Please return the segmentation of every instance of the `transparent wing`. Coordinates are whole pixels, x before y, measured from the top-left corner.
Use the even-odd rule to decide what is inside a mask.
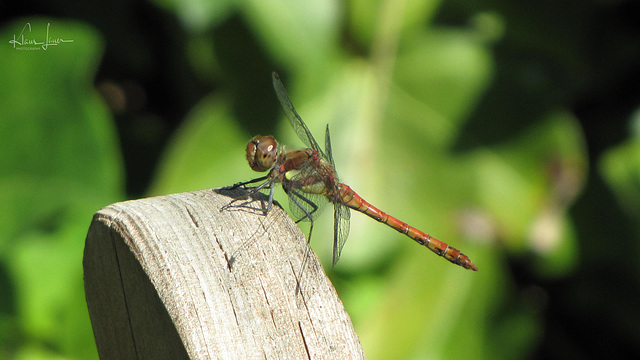
[[[323,195],[306,193],[293,189],[288,192],[289,196],[290,210],[296,223],[303,221],[309,221],[314,222],[319,217],[326,207],[328,201]]]
[[[312,162],[308,161],[301,167],[295,175],[285,183],[283,183],[283,187],[288,194],[290,203],[290,209],[296,222],[305,221],[315,221],[326,207],[329,201],[323,194],[311,193],[303,191],[304,184],[308,184],[309,179],[321,179],[327,176],[328,169],[320,165],[316,162]]]
[[[333,266],[335,266],[339,259],[343,248],[347,240],[350,228],[350,212],[349,208],[337,201],[334,201],[334,235],[333,258]],[[334,172],[333,175],[334,176],[333,181],[334,186],[333,193],[336,198],[339,196],[340,190],[338,186],[339,182],[335,169],[335,164],[332,153],[332,149],[330,136],[329,125],[326,126],[325,141],[326,157],[329,161]]]
[[[333,266],[335,266],[339,259],[343,248],[347,240],[350,228],[350,210],[346,206],[339,203],[335,203],[334,206],[334,235],[333,258]]]
[[[324,153],[313,137],[309,129],[298,114],[293,105],[279,76],[276,72],[272,72],[272,82],[278,98],[293,129],[305,145],[317,151],[324,157]]]
[[[334,170],[335,172],[335,163],[332,154],[331,140],[330,137],[329,126],[328,123],[326,127],[325,142],[325,146],[326,154],[325,158],[329,160],[330,164]],[[335,179],[337,184],[337,179]]]

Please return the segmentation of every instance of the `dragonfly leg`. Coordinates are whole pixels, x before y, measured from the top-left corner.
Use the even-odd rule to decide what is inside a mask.
[[[313,223],[313,214],[318,210],[318,206],[313,202],[298,192],[290,189],[290,190],[286,191],[292,201],[305,215],[299,219],[296,220],[296,224],[306,219]],[[313,209],[310,211],[306,209],[303,205],[298,202],[295,197],[290,195],[295,195],[299,199],[303,201]]]
[[[290,189],[285,191],[289,196],[290,199],[305,215],[299,219],[294,222],[298,223],[306,219],[310,220],[310,228],[308,237],[307,241],[310,242],[313,228],[314,220],[313,214],[318,210],[318,206],[310,200],[305,197],[296,191]],[[303,201],[311,207],[313,207],[311,211],[307,210],[298,200],[298,199]]]
[[[273,204],[273,197],[274,193],[275,183],[271,182],[271,184],[268,198],[268,202],[266,211],[268,212],[271,208]]]
[[[246,185],[258,182],[267,180],[269,178],[270,174],[268,174],[268,175],[250,180],[249,181],[241,182],[235,184],[231,186],[223,187],[224,190],[233,190],[237,188],[242,186],[242,187],[246,188]],[[266,185],[262,184],[262,188]]]
[[[222,188],[228,190],[232,190],[237,188],[241,186],[246,189],[245,185],[248,184],[265,180],[263,183],[256,187],[251,188],[248,192],[237,197],[232,200],[226,205],[221,208],[220,211],[223,211],[229,208],[236,202],[240,200],[246,199],[251,196],[259,192],[268,186],[270,191],[269,192],[268,203],[266,208],[264,212],[266,214],[271,209],[273,202],[273,196],[275,183],[267,180],[269,176],[254,179],[246,182],[238,183],[232,186]]]

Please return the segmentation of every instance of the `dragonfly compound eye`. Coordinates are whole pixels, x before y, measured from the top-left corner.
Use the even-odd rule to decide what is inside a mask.
[[[263,172],[271,169],[276,161],[277,155],[277,143],[273,137],[269,136],[263,136],[261,137],[257,137],[251,140],[247,145],[246,154],[247,160],[251,168],[255,171]]]

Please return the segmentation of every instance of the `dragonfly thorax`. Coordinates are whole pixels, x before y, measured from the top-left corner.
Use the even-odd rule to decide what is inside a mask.
[[[278,148],[276,140],[271,136],[262,136],[260,137],[256,137],[250,140],[246,149],[246,154],[247,160],[251,168],[255,171],[262,172],[270,170],[275,164],[278,154]]]

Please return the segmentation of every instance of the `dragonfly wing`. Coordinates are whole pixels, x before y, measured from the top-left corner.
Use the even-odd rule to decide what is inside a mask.
[[[344,205],[337,203],[334,206],[334,236],[333,259],[333,266],[335,266],[339,259],[343,248],[346,241],[348,237],[350,228],[350,212],[348,208]]]
[[[309,181],[307,180],[325,176],[320,174],[326,174],[326,168],[320,165],[316,162],[307,161],[298,171],[295,175],[291,177],[288,181],[283,183],[283,187],[289,196],[290,208],[296,222],[305,221],[314,221],[323,211],[329,201],[323,194],[316,193],[312,193],[304,191],[304,184]]]
[[[288,191],[289,203],[289,207],[296,223],[303,221],[315,221],[320,215],[326,207],[327,201],[326,197],[318,194],[311,194],[292,189]]]
[[[278,98],[290,123],[297,135],[303,142],[307,146],[317,151],[321,154],[324,154],[313,137],[310,131],[295,109],[279,76],[276,72],[272,72],[272,82]]]
[[[335,266],[339,259],[343,248],[347,240],[350,228],[350,210],[346,206],[339,202],[334,203],[334,236],[333,259],[333,266]],[[325,138],[326,157],[329,161],[331,166],[334,171],[333,176],[334,189],[333,191],[334,197],[341,193],[338,185],[339,181],[335,172],[335,164],[332,153],[332,149],[330,135],[329,126],[327,123]]]
[[[332,154],[331,140],[330,139],[329,125],[327,123],[325,138],[325,143],[326,157],[329,161],[335,172],[335,163]]]

